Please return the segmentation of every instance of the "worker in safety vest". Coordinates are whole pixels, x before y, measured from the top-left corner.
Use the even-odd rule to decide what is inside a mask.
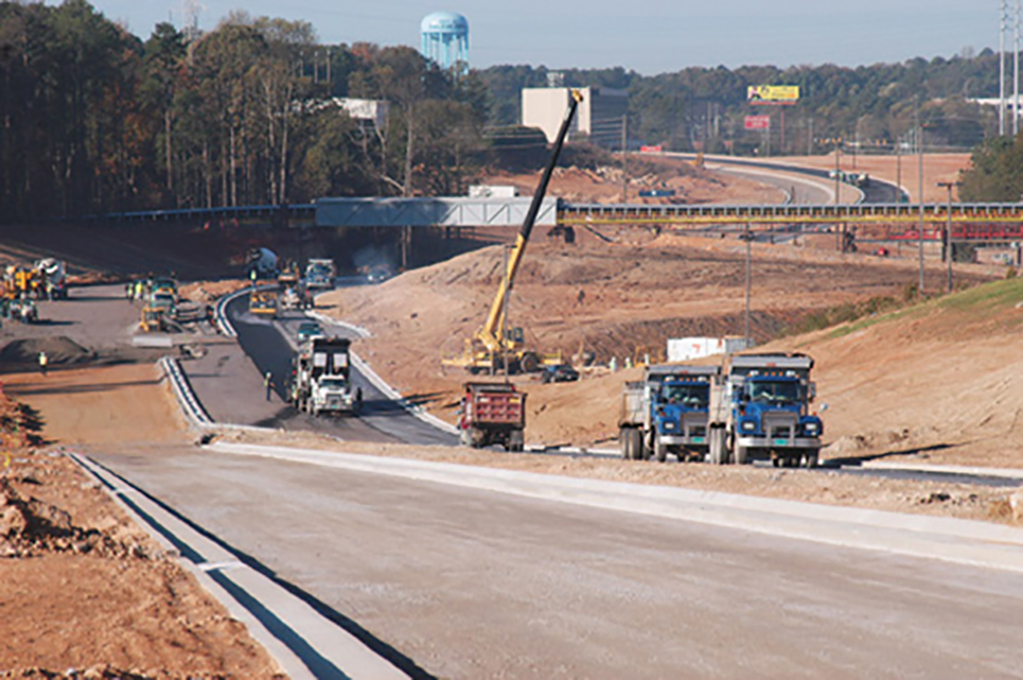
[[[40,373],[44,376],[48,375],[47,374],[48,364],[48,358],[45,351],[40,351],[38,357],[38,361]]]

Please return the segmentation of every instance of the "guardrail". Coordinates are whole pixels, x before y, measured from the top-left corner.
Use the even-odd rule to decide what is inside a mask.
[[[251,286],[249,286],[219,298],[214,309],[214,320],[216,325],[222,334],[228,337],[237,337],[237,332],[234,328],[226,312],[226,306],[236,299],[251,293]]]
[[[165,374],[170,381],[172,388],[187,419],[195,426],[201,428],[215,423],[196,396],[178,360],[165,355],[159,362]]]

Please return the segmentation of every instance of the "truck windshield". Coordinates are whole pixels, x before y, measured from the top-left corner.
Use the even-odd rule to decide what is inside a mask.
[[[681,384],[667,385],[662,388],[661,397],[662,401],[671,404],[679,404],[693,408],[698,408],[707,407],[709,400],[709,388],[707,384],[702,383],[700,384]]]
[[[320,386],[327,389],[344,389],[346,385],[346,381],[342,378],[326,378],[320,380]]]
[[[800,387],[796,381],[756,381],[749,384],[749,396],[751,401],[773,404],[789,404],[801,402]]]

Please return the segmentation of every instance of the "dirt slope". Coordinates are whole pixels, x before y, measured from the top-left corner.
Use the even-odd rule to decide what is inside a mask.
[[[738,240],[688,237],[664,234],[647,242],[607,243],[593,239],[572,246],[541,242],[529,247],[510,301],[512,323],[527,328],[527,337],[540,351],[561,351],[566,358],[585,350],[605,365],[614,356],[619,367],[649,355],[653,361],[662,360],[667,337],[741,335],[744,331],[745,245]],[[441,357],[454,355],[486,316],[501,274],[502,253],[499,246],[467,254],[434,266],[409,272],[382,285],[339,290],[320,298],[330,313],[369,328],[375,336],[355,348],[401,392],[425,401],[443,416],[452,418],[456,391],[465,374],[456,370],[442,371]],[[900,298],[917,273],[914,262],[852,254],[843,256],[810,248],[756,243],[752,251],[751,335],[760,343],[816,312],[838,305],[881,296]],[[598,369],[577,385],[542,386],[525,378],[531,395],[530,438],[535,441],[584,443],[614,436],[618,387],[599,388]],[[970,266],[959,273],[960,281],[975,283],[994,276],[994,271]],[[928,284],[937,288],[941,273],[938,267],[928,273]]]
[[[839,456],[918,451],[934,462],[1023,467],[1020,414],[1023,397],[1023,358],[1018,349],[1019,332],[1023,325],[1023,281],[1016,279],[987,285],[883,317],[848,324],[790,345],[817,358],[819,394],[831,407],[825,418],[834,444],[829,455]]]

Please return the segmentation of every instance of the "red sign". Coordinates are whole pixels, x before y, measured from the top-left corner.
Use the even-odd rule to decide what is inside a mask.
[[[766,130],[770,129],[770,116],[766,115],[753,115],[745,117],[745,130]]]
[[[662,145],[645,145],[640,147],[640,153],[661,153],[663,150]]]

